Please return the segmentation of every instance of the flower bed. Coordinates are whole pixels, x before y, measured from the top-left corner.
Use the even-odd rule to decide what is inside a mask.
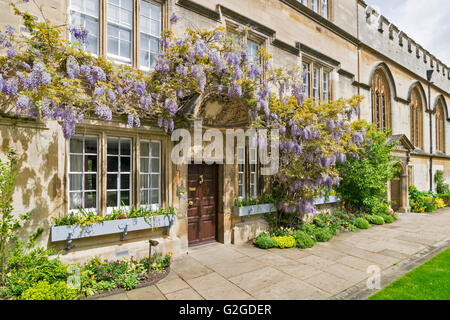
[[[420,191],[414,186],[409,186],[408,190],[409,196],[409,201],[411,208],[411,212],[422,213],[426,212],[429,213],[434,212],[436,209],[443,208],[450,205],[450,202],[447,202],[450,195],[437,195],[432,192],[428,191]]]
[[[153,254],[151,258],[133,259],[111,260],[95,257],[83,265],[78,264],[64,265],[59,259],[50,257],[53,251],[40,248],[34,249],[26,253],[20,245],[8,259],[8,272],[4,286],[0,288],[0,297],[12,300],[20,299],[27,300],[61,300],[94,299],[108,295],[114,294],[140,287],[151,285],[166,277],[170,271],[171,253],[164,255],[157,253]]]
[[[342,231],[356,231],[359,229],[366,229],[370,227],[370,224],[378,224],[391,223],[397,219],[395,212],[391,210],[378,214],[367,214],[349,209],[341,209],[343,208],[315,215],[311,223],[305,223],[299,226],[293,227],[283,227],[277,228],[269,232],[263,232],[254,239],[253,243],[260,248],[265,249],[276,247],[281,249],[294,247],[301,248],[309,248],[314,246],[316,242],[327,242],[334,236],[338,234]]]

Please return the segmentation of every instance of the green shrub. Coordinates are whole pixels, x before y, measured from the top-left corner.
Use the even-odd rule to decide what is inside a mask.
[[[21,296],[21,300],[75,300],[79,297],[77,295],[77,290],[68,288],[66,283],[62,281],[57,282],[50,284],[46,281],[40,281],[34,285],[23,292]]]
[[[366,215],[367,220],[372,224],[381,225],[383,225],[385,223],[382,217],[375,215]]]
[[[379,214],[379,216],[383,218],[384,222],[389,224],[394,222],[394,217],[392,215],[386,214]]]
[[[369,222],[365,219],[361,218],[357,218],[355,221],[355,226],[360,229],[366,229],[370,228],[370,226]]]
[[[435,178],[436,188],[436,192],[439,194],[443,194],[450,193],[450,186],[444,182],[443,171],[441,170],[437,170],[434,177]]]
[[[299,248],[310,248],[314,246],[316,241],[315,240],[311,235],[303,231],[297,230],[295,232],[294,230],[293,236],[295,239],[295,246]]]
[[[316,228],[314,231],[314,236],[317,242],[328,242],[332,237],[332,235],[328,228]]]
[[[259,247],[259,248],[266,249],[271,248],[276,246],[277,244],[273,238],[266,232],[262,232],[259,236],[254,239],[253,243]]]
[[[135,289],[139,281],[137,275],[132,273],[129,274],[127,274],[123,277],[123,281],[121,283],[124,289],[129,290]]]
[[[347,157],[347,162],[335,165],[339,172],[339,176],[342,178],[340,184],[334,188],[344,202],[354,208],[368,212],[374,213],[378,212],[388,203],[387,194],[387,189],[388,181],[394,180],[396,175],[399,170],[399,160],[391,154],[398,142],[393,141],[389,142],[390,130],[378,131],[373,125],[369,125],[365,120],[352,122],[352,129],[358,131],[364,128],[366,132],[366,136],[357,153],[357,157]]]
[[[349,231],[354,232],[358,230],[358,227],[355,225],[349,222],[343,222],[342,224],[342,228],[345,230]]]
[[[5,283],[7,288],[3,290],[3,295],[13,297],[20,297],[22,293],[33,285],[42,280],[52,283],[60,281],[64,281],[67,277],[67,266],[62,263],[58,257],[54,258],[49,258],[53,253],[52,249],[36,248],[29,252],[25,252],[25,248],[19,244],[11,251],[7,261],[8,271]]]
[[[273,239],[276,243],[276,246],[282,249],[285,248],[291,248],[295,246],[295,242],[296,242],[295,238],[293,236],[287,235],[289,236],[285,236],[273,237]]]
[[[109,281],[101,280],[103,281],[95,282],[92,286],[95,292],[99,292],[108,291],[112,290],[118,287],[117,282],[115,281]]]

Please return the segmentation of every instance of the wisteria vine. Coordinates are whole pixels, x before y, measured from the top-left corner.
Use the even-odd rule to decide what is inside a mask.
[[[65,137],[70,138],[75,132],[76,125],[81,124],[87,119],[97,118],[106,121],[123,118],[129,127],[140,127],[142,121],[153,123],[168,132],[173,131],[177,121],[183,118],[182,108],[184,103],[195,94],[220,96],[245,100],[253,127],[278,128],[281,138],[280,150],[281,166],[275,179],[284,186],[284,196],[279,206],[280,211],[307,213],[314,209],[312,199],[319,194],[324,187],[331,188],[340,182],[334,163],[345,162],[347,156],[351,156],[364,138],[364,132],[352,132],[350,128],[351,117],[359,112],[358,105],[360,101],[358,97],[326,103],[316,103],[310,99],[304,101],[304,73],[301,67],[271,69],[270,56],[261,49],[261,62],[254,62],[249,58],[243,42],[230,35],[221,27],[209,31],[187,30],[182,38],[176,38],[170,29],[162,34],[162,50],[151,72],[144,72],[126,65],[118,66],[103,57],[96,57],[81,49],[88,40],[88,32],[78,26],[69,26],[69,31],[77,41],[73,43],[63,39],[62,34],[65,26],[57,27],[44,18],[44,22],[38,22],[29,13],[19,10],[18,4],[12,4],[16,14],[21,17],[29,33],[26,37],[16,33],[13,27],[9,26],[0,35],[0,47],[5,49],[0,58],[0,111],[4,114],[14,114],[31,118],[59,120]],[[169,19],[172,25],[180,19],[175,14]],[[241,36],[245,35],[247,29],[240,29]]]

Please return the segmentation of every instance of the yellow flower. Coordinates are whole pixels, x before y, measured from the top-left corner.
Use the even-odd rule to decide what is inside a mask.
[[[173,255],[172,251],[171,253],[170,251],[168,254],[169,257],[172,257]]]
[[[95,279],[95,275],[93,275],[92,274],[91,279]]]
[[[35,280],[35,277],[32,277],[31,280]]]

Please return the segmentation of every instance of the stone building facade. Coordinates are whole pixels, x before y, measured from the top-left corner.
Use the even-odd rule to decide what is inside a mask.
[[[379,128],[390,128],[399,144],[395,153],[403,160],[400,179],[390,185],[390,195],[399,211],[408,211],[407,186],[413,184],[423,191],[430,188],[430,171],[443,170],[446,182],[450,182],[450,116],[447,104],[450,100],[450,68],[361,0],[54,0],[44,0],[46,17],[59,26],[70,22],[82,24],[90,31],[90,44],[87,50],[148,71],[159,48],[159,33],[169,26],[169,17],[174,13],[181,19],[173,28],[174,33],[181,36],[186,28],[207,29],[222,26],[231,31],[243,25],[250,30],[246,41],[250,55],[263,46],[273,57],[274,66],[302,64],[309,72],[307,96],[322,100],[350,97],[356,94],[363,96],[360,118],[376,123]],[[113,258],[123,255],[138,256],[147,254],[149,238],[159,239],[159,250],[185,254],[190,246],[210,241],[237,243],[248,240],[266,225],[259,215],[244,220],[232,214],[235,197],[263,193],[262,179],[253,174],[252,151],[247,149],[235,156],[244,160],[240,165],[176,165],[169,161],[173,143],[162,131],[142,122],[141,128],[130,128],[118,121],[104,123],[92,120],[77,128],[76,136],[70,141],[65,140],[58,123],[1,117],[0,122],[0,144],[3,149],[9,145],[15,148],[19,156],[20,170],[14,195],[14,206],[17,213],[31,212],[32,218],[24,234],[34,231],[38,225],[46,228],[39,244],[64,250],[65,242],[51,242],[50,230],[53,217],[67,214],[76,205],[72,202],[79,196],[101,215],[106,214],[114,204],[125,198],[131,204],[147,203],[156,206],[173,206],[177,213],[176,221],[167,235],[160,229],[129,232],[122,242],[117,234],[73,240],[73,249],[63,251],[62,258],[68,261],[81,261],[96,254]],[[193,118],[208,120],[208,126],[223,129],[227,127],[245,127],[245,113],[235,115],[225,122],[231,111],[212,101],[200,101],[193,112]],[[21,30],[7,0],[0,0],[3,11],[1,27],[10,24]],[[83,190],[72,190],[71,184],[78,177],[94,177]],[[108,187],[108,177],[113,174],[122,176],[126,186]],[[194,192],[202,181],[204,202],[195,202]],[[428,98],[427,70],[434,70],[430,87],[431,104]],[[108,166],[109,160],[122,164],[112,172]]]

